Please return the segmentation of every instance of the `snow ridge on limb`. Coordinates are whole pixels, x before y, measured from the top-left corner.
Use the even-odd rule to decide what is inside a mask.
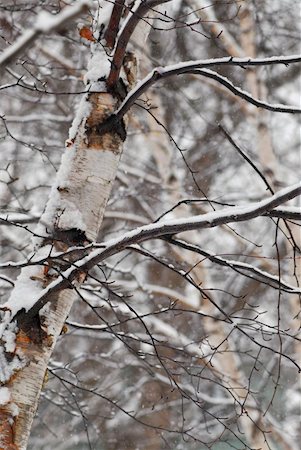
[[[255,98],[246,91],[236,86],[227,78],[218,74],[218,73],[213,71],[209,69],[197,69],[192,73],[210,78],[221,84],[235,95],[258,107],[268,110],[276,112],[281,112],[294,114],[301,113],[301,109],[297,107],[288,105],[278,104],[271,104]]]
[[[196,229],[210,228],[229,223],[244,221],[270,214],[273,210],[287,201],[301,195],[301,182],[281,190],[272,196],[259,202],[235,207],[226,208],[220,211],[215,211],[190,218],[180,219],[154,223],[137,228],[124,234],[120,237],[100,244],[93,244],[94,249],[89,255],[84,257],[76,262],[69,268],[60,274],[58,278],[37,294],[31,296],[31,301],[27,305],[27,310],[22,313],[22,320],[29,320],[36,315],[41,308],[48,302],[50,294],[68,288],[80,273],[86,273],[103,260],[122,251],[132,244],[138,244],[145,241]],[[13,321],[15,316],[20,312],[21,305],[11,298],[3,307],[8,311],[5,318],[7,322]]]
[[[115,120],[120,120],[142,94],[146,92],[149,87],[159,81],[172,76],[191,73],[198,73],[213,78],[217,81],[223,84],[235,94],[240,96],[251,103],[257,102],[257,106],[263,107],[267,109],[273,108],[272,111],[285,112],[300,113],[301,110],[293,106],[281,105],[271,105],[256,99],[246,92],[234,86],[230,80],[214,72],[206,70],[201,71],[198,69],[204,69],[211,66],[228,65],[238,66],[244,68],[250,66],[277,65],[288,65],[292,63],[301,63],[301,55],[291,55],[289,56],[275,56],[267,58],[236,58],[228,57],[204,60],[190,61],[164,67],[156,67],[143,79],[135,87],[125,98],[118,109],[115,114]]]
[[[91,269],[96,264],[108,257],[118,253],[131,244],[137,243],[167,235],[170,235],[195,229],[210,228],[229,223],[250,220],[257,217],[266,215],[275,208],[289,200],[301,195],[301,182],[300,182],[281,190],[272,196],[259,202],[254,203],[241,206],[226,208],[220,211],[215,211],[189,218],[169,220],[140,227],[126,233],[120,237],[101,244],[101,250],[96,250],[88,256],[77,262],[77,266],[86,271]]]
[[[229,267],[237,272],[242,275],[254,279],[256,279],[260,282],[266,284],[271,287],[275,289],[281,288],[285,292],[293,294],[301,294],[301,288],[291,285],[278,277],[267,272],[251,264],[235,260],[230,260],[221,256],[217,255],[212,252],[203,249],[197,245],[189,243],[185,241],[168,237],[165,239],[170,243],[180,247],[184,249],[201,255],[212,262],[222,266]],[[252,275],[247,275],[250,273]]]
[[[88,8],[93,6],[90,0],[78,0],[75,5],[69,6],[63,9],[59,14],[55,15],[42,11],[38,16],[35,24],[32,28],[25,31],[17,40],[17,41],[5,50],[0,57],[0,70],[8,64],[35,41],[41,34],[48,34],[59,29],[64,25],[70,21],[81,15],[84,11],[88,11]]]

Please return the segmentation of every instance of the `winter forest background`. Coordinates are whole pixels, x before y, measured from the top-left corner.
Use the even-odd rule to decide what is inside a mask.
[[[300,215],[297,197],[279,208],[279,214],[261,215],[251,220],[231,221],[207,228],[167,234],[129,245],[92,268],[83,283],[76,287],[77,298],[50,361],[28,447],[34,449],[160,450],[246,449],[297,450],[301,435],[298,429],[300,409],[300,338],[298,334],[300,306]],[[300,105],[300,63],[250,67],[227,65],[212,67],[212,72],[193,72],[156,82],[136,100],[128,115],[128,129],[121,160],[97,242],[108,241],[138,227],[166,220],[175,221],[260,201],[300,181],[300,120],[297,114],[257,107],[244,97],[245,93],[270,105]],[[1,244],[0,289],[1,303],[8,301],[21,268],[31,262],[35,234],[58,170],[70,127],[86,87],[83,82],[90,56],[90,45],[96,45],[95,12],[102,24],[102,12],[110,2],[100,1],[53,33],[43,33],[2,69],[0,88],[0,240]],[[186,61],[226,57],[253,58],[283,57],[300,53],[300,2],[296,0],[258,0],[232,1],[172,0],[147,10],[130,40],[127,58],[138,57],[138,79],[144,78],[152,69]],[[57,14],[77,2],[53,0],[1,0],[0,5],[0,44],[3,51],[28,29],[33,28],[41,11]],[[132,14],[134,3],[125,2],[124,16]],[[229,82],[244,92],[241,96],[231,90]],[[217,73],[224,78],[216,79],[211,73]]]

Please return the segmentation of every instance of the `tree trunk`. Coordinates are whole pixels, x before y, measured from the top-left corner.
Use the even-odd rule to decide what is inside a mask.
[[[113,130],[100,133],[98,126],[113,112],[118,100],[106,91],[105,83],[100,83],[103,92],[90,92],[83,97],[74,120],[58,174],[37,231],[39,236],[34,257],[38,259],[45,258],[44,263],[27,267],[22,270],[11,296],[3,311],[4,322],[1,326],[1,366],[0,378],[3,386],[0,390],[0,449],[26,449],[32,422],[35,415],[49,360],[73,303],[77,297],[76,289],[72,285],[58,293],[48,295],[42,309],[35,307],[35,314],[31,313],[41,292],[67,268],[76,259],[50,261],[49,257],[57,251],[67,251],[70,247],[84,245],[96,239],[101,225],[106,205],[116,174],[125,136],[125,130]],[[96,80],[101,77],[99,57],[105,58],[105,53],[99,44],[92,44],[92,63],[96,55],[98,59],[98,72]],[[85,277],[84,273],[74,284],[81,283]],[[93,91],[93,83],[89,88]],[[96,82],[90,79],[90,83]]]

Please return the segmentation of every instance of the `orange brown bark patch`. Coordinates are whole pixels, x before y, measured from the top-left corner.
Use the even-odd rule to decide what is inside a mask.
[[[114,129],[114,124],[111,130],[107,130],[101,134],[100,129],[107,119],[112,115],[117,104],[117,102],[110,93],[92,93],[89,98],[89,100],[92,105],[92,111],[86,122],[87,132],[88,148],[91,148],[101,150],[107,150],[119,153],[119,148],[122,143],[123,139],[121,139],[120,134],[117,129]]]
[[[13,419],[10,413],[4,410],[0,410],[0,434],[1,438],[0,443],[0,450],[18,450],[18,448],[13,442],[14,433],[13,430]]]

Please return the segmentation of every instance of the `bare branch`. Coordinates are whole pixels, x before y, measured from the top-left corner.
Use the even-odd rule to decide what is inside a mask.
[[[115,44],[115,41],[117,36],[119,25],[124,7],[125,0],[115,0],[115,1],[109,23],[104,35],[104,37],[106,41],[106,45],[108,48],[113,49]]]
[[[226,27],[222,27],[221,22],[216,16],[215,11],[212,5],[205,4],[203,7],[203,2],[199,2],[198,0],[189,0],[188,3],[193,10],[194,14],[198,17],[202,24],[206,23],[209,28],[214,36],[218,36],[222,33],[222,37],[221,43],[229,55],[238,57],[242,57],[244,53],[242,49],[236,39],[234,39],[229,31]]]
[[[119,77],[120,71],[123,61],[128,43],[137,25],[143,16],[152,8],[163,3],[169,2],[171,0],[144,0],[139,3],[137,8],[130,11],[130,17],[125,23],[121,31],[118,39],[116,48],[114,52],[111,69],[107,82],[108,87],[111,88],[115,85]]]

